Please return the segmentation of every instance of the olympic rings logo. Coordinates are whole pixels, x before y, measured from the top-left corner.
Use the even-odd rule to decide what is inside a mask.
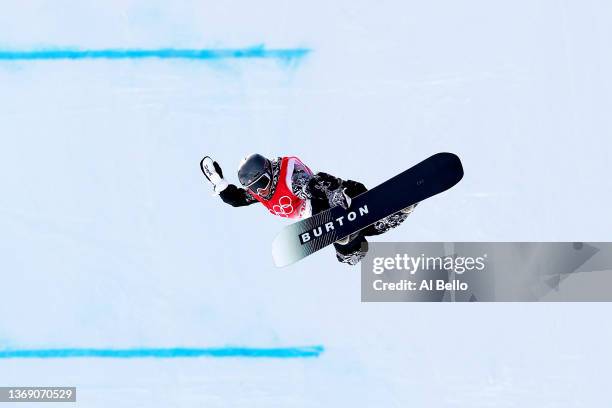
[[[288,217],[294,212],[294,208],[291,200],[289,196],[283,196],[278,200],[278,204],[273,205],[271,211],[276,215],[283,217]]]

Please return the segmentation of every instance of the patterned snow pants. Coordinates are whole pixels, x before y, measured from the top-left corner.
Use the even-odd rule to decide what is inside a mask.
[[[365,237],[379,235],[386,232],[402,223],[417,205],[415,204],[380,220],[355,234],[351,235],[347,243],[334,243],[337,258],[339,262],[354,265],[360,262],[364,258],[367,253],[368,247],[368,243]],[[354,197],[368,190],[362,183],[351,180],[344,180],[341,185],[336,189],[342,189],[347,196]],[[330,208],[330,199],[313,199],[311,201],[313,215]],[[324,173],[319,173],[320,177],[324,182],[321,183],[322,189],[332,184],[324,179],[335,181],[339,179]],[[325,192],[327,196],[335,196],[334,190]]]

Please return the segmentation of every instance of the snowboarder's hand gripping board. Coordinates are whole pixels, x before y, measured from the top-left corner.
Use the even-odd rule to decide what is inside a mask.
[[[381,184],[351,199],[350,207],[346,209],[341,206],[334,207],[286,227],[277,235],[272,244],[272,253],[275,265],[281,267],[295,262],[339,240],[407,207],[447,190],[459,182],[463,176],[463,169],[460,159],[452,153],[438,153]]]

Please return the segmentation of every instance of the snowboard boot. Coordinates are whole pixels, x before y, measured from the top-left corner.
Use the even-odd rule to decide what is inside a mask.
[[[346,241],[346,243],[342,244],[337,241],[334,245],[336,252],[336,257],[339,262],[348,264],[349,265],[354,265],[358,263],[366,256],[368,249],[368,243],[364,236],[359,232],[349,235],[350,236],[340,241]]]

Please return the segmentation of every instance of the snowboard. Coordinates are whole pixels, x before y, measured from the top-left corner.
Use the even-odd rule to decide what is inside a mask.
[[[272,244],[272,252],[274,264],[279,267],[286,266],[304,258],[335,242],[409,206],[441,193],[458,183],[463,178],[463,169],[459,157],[454,154],[442,152],[434,155],[373,188],[353,198],[348,209],[337,206],[285,227],[275,238]]]

